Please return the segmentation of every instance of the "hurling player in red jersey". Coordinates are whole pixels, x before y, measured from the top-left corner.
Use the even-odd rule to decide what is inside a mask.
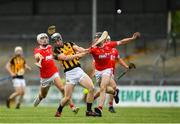
[[[56,66],[54,61],[53,58],[53,54],[52,47],[53,46],[49,45],[49,39],[46,33],[42,33],[37,35],[37,41],[39,45],[38,47],[34,49],[34,56],[36,60],[36,61],[40,61],[41,58],[40,68],[39,66],[40,72],[40,80],[41,86],[40,84],[40,89],[38,97],[35,99],[34,104],[35,108],[40,102],[40,101],[46,97],[49,89],[52,83],[54,82],[55,86],[64,94],[64,86],[61,80],[59,75],[57,66]],[[74,105],[71,100],[70,106],[73,111],[74,112],[76,113],[77,112],[75,107],[74,106]]]
[[[106,40],[103,41],[106,43],[100,42],[97,46],[89,48],[91,49],[89,50],[93,57],[95,61],[95,74],[97,82],[99,82],[100,88],[100,99],[98,107],[95,108],[95,111],[97,114],[98,112],[101,117],[102,115],[102,111],[103,107],[106,97],[106,92],[107,92],[114,95],[115,102],[117,103],[119,102],[119,98],[118,95],[119,91],[118,89],[114,90],[110,85],[111,76],[113,75],[113,71],[111,59],[111,50],[117,46],[125,44],[136,39],[140,36],[140,33],[136,32],[138,33],[134,33],[132,37],[123,39],[119,41],[117,41],[105,42]],[[100,37],[96,37],[95,41],[98,41],[96,40]]]
[[[115,68],[116,64],[117,63],[121,64],[124,68],[128,69],[129,67],[124,61],[122,58],[120,58],[118,50],[116,48],[112,48],[111,53],[111,59],[113,71],[113,74],[110,81],[110,85],[115,91],[117,87],[115,80],[114,79]],[[116,113],[113,106],[113,102],[114,96],[110,94],[109,103],[109,111],[112,113]],[[99,97],[100,93],[100,91],[97,91],[94,97],[95,100],[97,97]],[[107,38],[107,41],[105,42],[110,42],[111,40],[109,35]],[[96,37],[100,37],[102,35],[99,35],[103,33],[99,32],[98,33],[96,36]],[[94,59],[92,64],[93,66],[94,64]],[[95,68],[94,65],[93,67]]]
[[[112,48],[111,53],[111,59],[113,71],[113,74],[111,78],[110,83],[114,90],[115,88],[116,90],[117,86],[116,82],[114,78],[115,70],[116,63],[120,64],[122,66],[126,69],[130,68],[129,67],[122,58],[121,59],[118,51],[116,48]],[[114,99],[113,95],[110,94],[109,97],[109,109],[108,110],[112,113],[116,113],[116,112],[113,106],[113,99]],[[110,42],[111,40],[110,36],[107,37],[107,42]]]

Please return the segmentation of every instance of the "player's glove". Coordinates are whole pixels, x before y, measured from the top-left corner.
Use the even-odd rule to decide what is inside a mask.
[[[134,68],[135,70],[136,67],[134,63],[130,63],[129,65],[129,69],[133,69]]]

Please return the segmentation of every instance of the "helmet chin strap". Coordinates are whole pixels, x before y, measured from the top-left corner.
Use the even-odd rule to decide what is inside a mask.
[[[44,44],[41,46],[45,47],[49,44]]]

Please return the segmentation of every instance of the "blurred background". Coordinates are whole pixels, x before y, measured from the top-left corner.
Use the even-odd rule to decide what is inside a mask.
[[[119,80],[117,80],[118,87],[143,86],[180,86],[180,63],[179,65],[180,57],[180,0],[0,0],[0,77],[4,80],[0,80],[0,104],[3,104],[13,90],[11,80],[6,78],[8,74],[5,68],[5,65],[10,58],[14,53],[14,46],[22,46],[24,51],[24,55],[28,64],[32,67],[32,71],[27,71],[25,77],[27,84],[27,90],[25,98],[26,103],[31,103],[34,97],[36,96],[39,84],[39,73],[38,68],[34,66],[33,50],[36,45],[36,34],[47,31],[48,26],[55,25],[58,31],[62,34],[64,41],[70,41],[74,42],[78,45],[87,48],[91,42],[95,32],[107,30],[110,35],[112,40],[119,40],[127,37],[131,37],[134,32],[139,31],[142,35],[140,39],[118,48],[121,57],[128,63],[132,62],[136,64],[137,68],[131,71]],[[91,73],[91,56],[86,57],[81,59],[83,68],[87,73]],[[53,100],[57,98],[58,91],[55,88],[51,88],[55,90],[49,91],[56,95],[49,95],[50,102],[54,102]],[[116,73],[116,78],[124,71],[122,67],[117,66]],[[60,72],[61,77],[64,78],[62,68],[58,65],[61,71]],[[78,97],[77,95],[81,94],[80,89],[76,89],[79,94],[75,94],[74,98]],[[118,14],[117,10],[122,9],[122,13]],[[180,97],[180,91],[178,88],[179,95]]]

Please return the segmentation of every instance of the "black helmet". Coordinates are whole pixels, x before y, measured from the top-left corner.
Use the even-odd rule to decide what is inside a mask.
[[[102,32],[98,32],[96,33],[94,38],[100,38],[102,34]]]
[[[62,42],[62,37],[60,33],[54,33],[51,37],[52,41],[54,41],[61,40]]]

